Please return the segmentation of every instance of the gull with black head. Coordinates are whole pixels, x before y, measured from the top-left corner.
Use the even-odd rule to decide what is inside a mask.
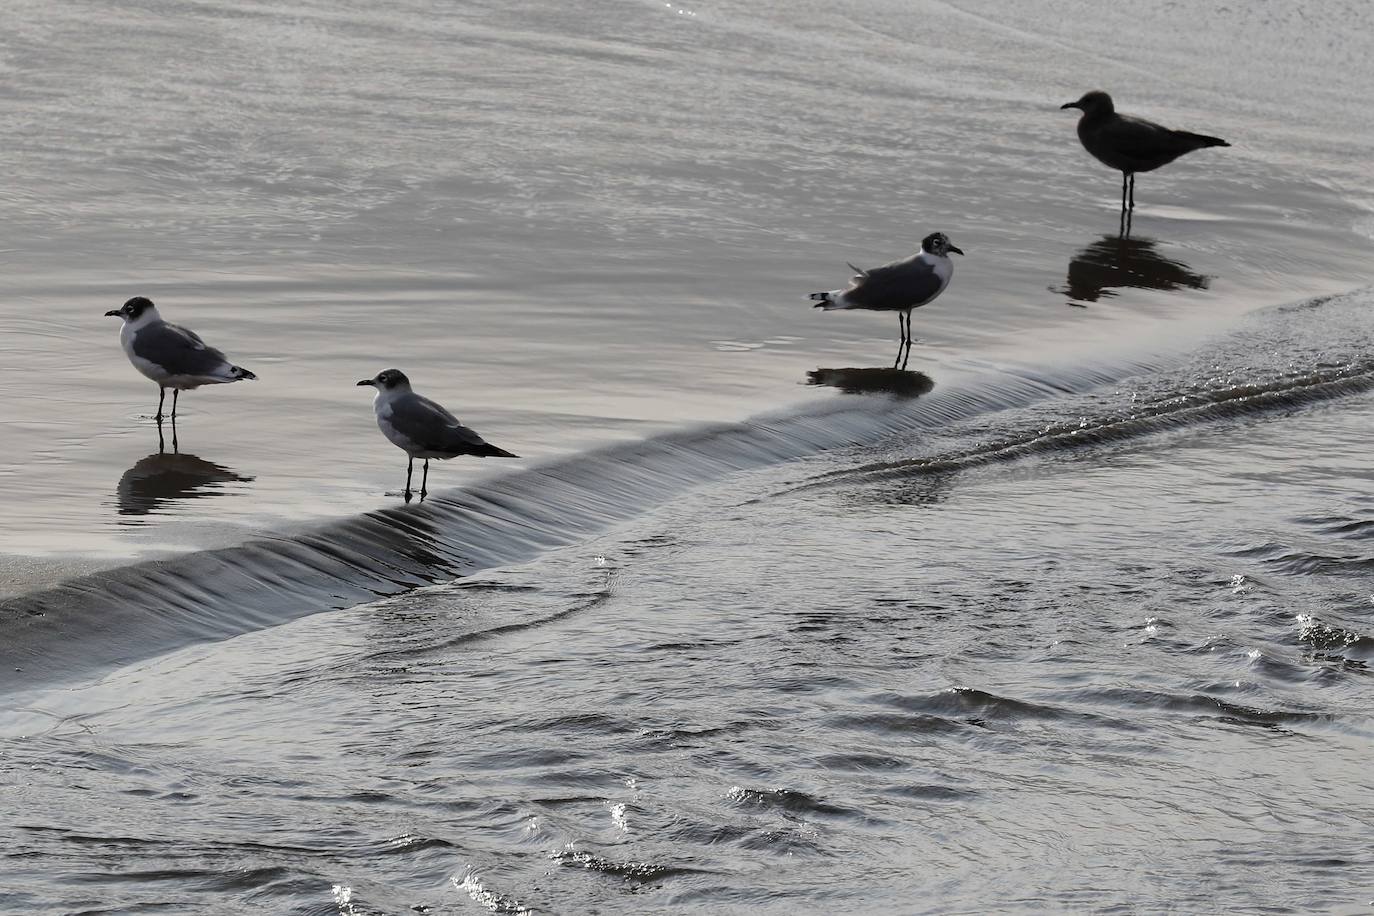
[[[231,363],[220,350],[210,347],[193,331],[163,320],[153,302],[145,297],[139,296],[128,299],[120,309],[107,311],[105,316],[122,318],[120,337],[121,345],[132,365],[141,373],[159,385],[160,395],[156,421],[162,423],[166,389],[174,390],[171,419],[175,422],[179,392],[209,385],[256,379],[255,373]]]
[[[374,409],[378,426],[385,437],[393,444],[407,452],[409,459],[404,497],[407,504],[412,498],[411,485],[414,459],[421,458],[424,462],[420,499],[427,495],[427,476],[430,459],[446,460],[462,455],[511,458],[519,456],[488,443],[473,430],[465,426],[451,413],[439,404],[413,391],[406,375],[398,369],[386,369],[373,378],[360,380],[356,385],[375,387]]]
[[[1229,147],[1230,143],[1217,137],[1168,128],[1147,120],[1116,113],[1113,100],[1107,92],[1095,90],[1085,93],[1079,100],[1063,104],[1060,109],[1079,109],[1083,112],[1076,127],[1079,139],[1087,151],[1101,162],[1123,173],[1122,210],[1128,212],[1134,209],[1135,173],[1152,171],[1190,152],[1209,147]]]
[[[943,292],[952,278],[953,268],[949,253],[964,254],[943,232],[934,232],[923,239],[920,251],[908,258],[870,269],[864,269],[848,265],[855,273],[847,288],[809,294],[809,298],[817,303],[814,307],[826,310],[857,310],[896,311],[899,316],[900,339],[898,361],[902,359],[903,349],[909,354],[911,342],[910,314],[912,310],[931,302]]]

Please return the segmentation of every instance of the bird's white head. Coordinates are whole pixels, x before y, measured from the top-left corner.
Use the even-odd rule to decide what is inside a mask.
[[[140,296],[128,299],[120,309],[107,311],[105,317],[119,317],[128,325],[138,327],[161,319],[154,304],[150,299]]]
[[[965,254],[962,250],[953,244],[943,232],[933,232],[922,240],[922,251],[940,257],[947,257],[949,253]]]
[[[374,387],[380,396],[396,393],[402,393],[410,390],[410,382],[406,375],[398,369],[386,369],[377,374],[374,378],[357,381],[357,386],[367,386]]]

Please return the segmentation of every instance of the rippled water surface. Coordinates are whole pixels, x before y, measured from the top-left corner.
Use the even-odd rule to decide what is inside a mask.
[[[683,497],[607,534],[526,563],[159,657],[84,687],[28,694],[8,721],[3,776],[18,804],[17,844],[6,857],[17,909],[235,908],[257,912],[540,912],[1173,909],[1360,912],[1374,891],[1368,751],[1374,734],[1368,536],[1374,522],[1368,471],[1356,446],[1374,415],[1374,366],[1345,363],[1344,382],[1292,378],[1269,395],[1252,382],[1271,371],[1236,356],[1283,339],[1260,334],[1207,355],[1233,358],[1234,376],[1157,402],[1157,379],[948,425],[943,435],[754,471]],[[1006,459],[990,448],[1063,415],[1063,406],[1086,412],[1085,442],[1057,441]],[[974,447],[960,466],[949,439]],[[1199,422],[1206,403],[1230,408]]]
[[[7,388],[0,557],[0,913],[101,913],[1366,912],[1374,905],[1374,562],[1367,440],[1374,414],[1370,272],[1371,12],[1364,4],[1072,3],[584,3],[40,3],[9,3],[0,46],[0,123],[8,140],[1,227],[0,376]],[[429,501],[401,504],[402,454],[380,438],[357,380],[391,364],[522,461],[437,464]],[[261,381],[193,392],[159,443],[153,387],[127,365],[104,311],[142,293],[258,373]],[[1121,108],[1231,140],[1140,178],[1131,234],[1120,233],[1117,178],[1082,152],[1062,104],[1094,86],[1113,91]],[[909,251],[937,227],[967,252],[946,295],[917,313],[911,366],[894,370],[891,316],[811,312],[804,294]]]
[[[1035,359],[1046,347],[1158,335],[1160,322],[1215,322],[1259,306],[1345,289],[1368,278],[1365,204],[1374,194],[1364,163],[1370,137],[1368,98],[1339,86],[1369,83],[1366,30],[1272,22],[1273,13],[1193,3],[1210,29],[1242,30],[1247,43],[1179,62],[1184,33],[1172,8],[1103,12],[1096,3],[1010,26],[980,7],[867,1],[827,8],[755,3],[702,6],[608,0],[558,9],[546,3],[249,3],[20,3],[7,9],[0,124],[10,141],[0,253],[7,277],[3,378],[11,391],[0,468],[11,521],[0,533],[0,584],[14,593],[51,579],[51,571],[240,541],[253,530],[358,513],[390,501],[403,483],[398,453],[377,435],[359,379],[392,364],[490,438],[534,462],[699,421],[731,421],[806,397],[805,376],[816,368],[889,365],[897,331],[890,316],[813,313],[804,295],[843,282],[846,262],[877,264],[908,253],[936,226],[969,251],[948,294],[919,314],[917,360],[930,367]],[[141,293],[258,373],[261,382],[196,391],[182,400],[177,463],[156,460],[155,388],[126,364],[106,311]],[[1234,143],[1141,178],[1133,238],[1117,240],[1117,178],[1079,149],[1064,101],[1095,84],[1113,89],[1128,110],[1224,134]],[[436,468],[441,488],[493,473],[490,461]],[[1111,62],[1091,47],[1126,24],[1137,38]]]

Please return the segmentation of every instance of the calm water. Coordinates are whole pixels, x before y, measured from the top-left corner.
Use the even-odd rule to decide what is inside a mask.
[[[10,150],[1,198],[6,453],[0,458],[0,692],[0,912],[468,913],[1166,911],[1368,912],[1374,898],[1373,500],[1365,444],[1374,413],[1369,238],[1374,229],[1372,10],[1361,4],[1134,4],[1129,17],[1088,3],[592,4],[37,3],[11,3],[0,43],[0,118]],[[105,311],[144,293],[262,378],[184,397],[176,442],[157,442],[155,388],[127,366]],[[404,460],[377,432],[359,379],[392,364],[522,462],[436,464],[425,505],[400,504]],[[1097,85],[1125,109],[1231,140],[1139,180],[1133,235],[1117,237],[1117,177],[1088,158],[1059,104]],[[897,332],[888,316],[812,313],[804,294],[912,249],[936,227],[969,253],[940,302],[918,312],[910,373],[889,370]]]

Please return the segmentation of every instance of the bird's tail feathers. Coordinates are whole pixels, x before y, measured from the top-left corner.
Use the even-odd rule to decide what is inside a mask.
[[[474,453],[477,457],[491,457],[518,458],[518,455],[485,442],[483,442]]]
[[[816,302],[813,307],[825,310],[847,309],[849,304],[844,301],[842,291],[834,290],[835,291],[817,292],[809,294],[809,299]]]
[[[230,374],[234,380],[257,380],[256,374],[251,371],[238,366],[230,366]]]
[[[1230,147],[1229,142],[1217,137],[1182,131],[1180,133],[1189,140],[1198,145],[1197,148],[1218,147]]]

